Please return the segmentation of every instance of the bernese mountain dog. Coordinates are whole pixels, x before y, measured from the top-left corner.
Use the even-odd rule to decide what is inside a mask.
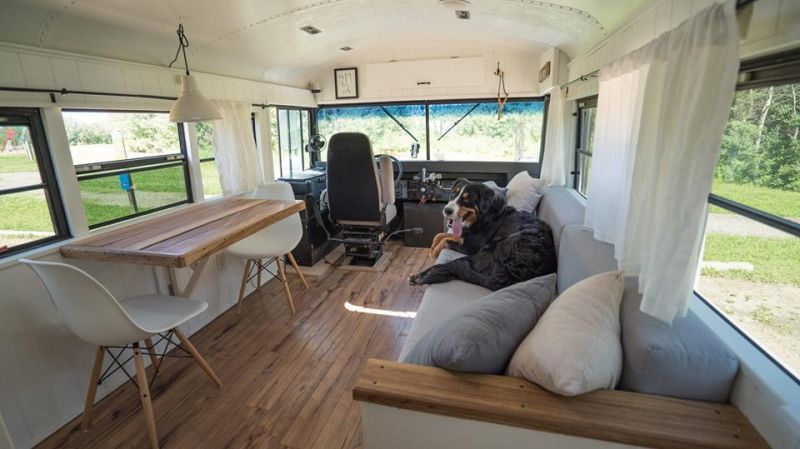
[[[451,200],[442,210],[450,222],[453,233],[438,234],[433,240],[431,254],[435,259],[444,247],[462,253],[467,256],[442,264],[438,264],[410,276],[409,281],[416,285],[441,283],[458,279],[493,290],[497,290],[515,283],[556,272],[556,253],[550,227],[530,213],[519,211],[507,204],[502,194],[483,184],[462,179],[455,183]]]

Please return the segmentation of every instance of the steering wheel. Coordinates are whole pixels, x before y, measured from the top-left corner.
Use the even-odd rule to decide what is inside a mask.
[[[396,157],[392,155],[386,154],[378,154],[373,157],[376,163],[380,163],[380,158],[384,156],[388,156],[392,160],[393,164],[396,164],[398,168],[398,173],[394,181],[395,188],[399,185],[401,179],[404,172],[403,165],[401,161]]]

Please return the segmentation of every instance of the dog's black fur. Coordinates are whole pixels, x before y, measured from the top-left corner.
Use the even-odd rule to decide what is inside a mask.
[[[448,241],[445,246],[468,256],[443,264],[435,265],[410,277],[410,282],[417,285],[440,283],[458,279],[493,290],[497,290],[515,283],[556,272],[556,255],[550,227],[530,213],[518,211],[507,204],[504,197],[490,188],[480,183],[468,183],[458,190],[454,190],[454,198],[459,210],[467,210],[464,220],[468,224],[462,231],[462,242]]]

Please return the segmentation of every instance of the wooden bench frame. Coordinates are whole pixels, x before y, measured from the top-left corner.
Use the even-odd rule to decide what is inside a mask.
[[[353,391],[353,399],[368,404],[376,404],[400,409],[469,420],[498,424],[544,432],[627,445],[672,449],[701,448],[757,449],[770,447],[735,405],[693,401],[614,390],[602,390],[574,397],[564,397],[549,392],[526,380],[504,376],[454,373],[443,369],[372,359],[367,364]]]

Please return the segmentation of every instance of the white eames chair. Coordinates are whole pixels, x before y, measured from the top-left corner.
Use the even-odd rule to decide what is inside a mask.
[[[291,252],[297,245],[302,237],[302,226],[300,217],[298,213],[284,219],[228,247],[227,252],[235,257],[246,259],[238,297],[237,314],[241,311],[244,293],[248,281],[257,278],[257,288],[261,287],[261,275],[264,270],[283,283],[283,287],[291,312],[295,314],[295,309],[285,270],[284,255],[290,262],[307,290],[308,285],[303,274]],[[295,199],[291,186],[287,183],[281,182],[275,182],[259,186],[250,196],[254,199],[267,199],[291,201]],[[272,261],[276,262],[278,273],[269,272],[269,266]]]
[[[136,380],[147,426],[151,448],[158,448],[158,439],[147,377],[140,343],[143,342],[156,373],[160,367],[152,337],[158,336],[167,341],[167,349],[171,343],[192,356],[201,368],[216,385],[221,387],[222,383],[197,350],[177,327],[207,309],[207,304],[202,301],[163,295],[143,295],[119,301],[100,283],[84,271],[68,264],[20,259],[20,262],[29,265],[43,282],[67,327],[81,339],[97,346],[81,427],[85,432],[89,427],[97,386],[117,369],[122,369],[133,380],[124,367],[126,360],[120,357],[125,349],[132,349],[136,373]],[[112,364],[101,374],[105,352],[112,357]],[[179,339],[181,347],[171,340],[173,334]],[[167,356],[165,349],[161,356]],[[111,350],[119,350],[116,354]]]

